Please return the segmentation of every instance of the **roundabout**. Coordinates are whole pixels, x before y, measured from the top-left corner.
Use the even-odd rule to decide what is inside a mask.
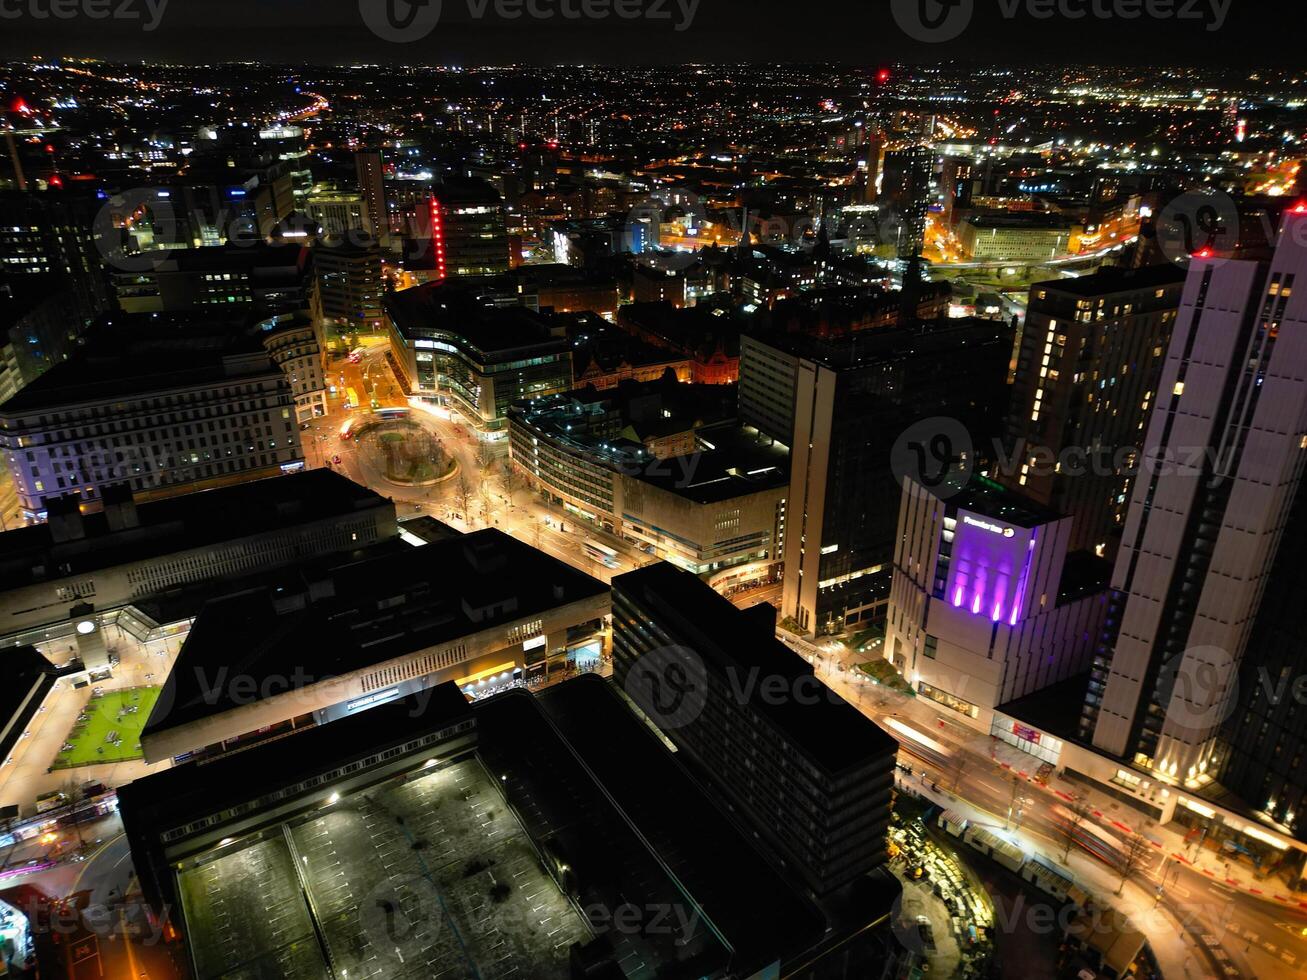
[[[430,487],[450,479],[458,472],[459,464],[452,454],[447,451],[440,436],[414,419],[401,418],[372,418],[360,422],[352,432],[358,460],[387,483],[400,487],[415,488]]]

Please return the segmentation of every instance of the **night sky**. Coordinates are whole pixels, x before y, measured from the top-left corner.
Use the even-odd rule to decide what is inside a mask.
[[[701,0],[688,30],[676,31],[686,0],[622,0],[638,4],[662,4],[667,20],[502,20],[491,10],[479,20],[468,14],[484,0],[443,0],[440,22],[425,39],[402,45],[381,40],[366,28],[358,3],[384,4],[388,0],[54,0],[62,4],[101,3],[137,12],[135,19],[35,19],[29,10],[47,11],[52,0],[0,0],[0,57],[21,58],[35,54],[198,62],[251,60],[302,63],[508,64],[584,62],[622,64],[709,62],[927,62],[944,58],[991,63],[1102,63],[1293,67],[1304,63],[1303,29],[1305,5],[1264,0],[950,0],[975,5],[968,28],[948,43],[922,44],[907,36],[892,16],[891,3],[938,5],[936,0]],[[1190,15],[1182,19],[1035,18],[1028,7],[1060,3],[1086,8],[1093,4],[1142,8],[1157,2]],[[141,25],[154,19],[147,4],[165,2],[159,27],[147,33]],[[1216,8],[1225,14],[1221,30],[1208,31]],[[536,0],[551,9],[583,0]],[[1015,5],[1021,11],[1011,20],[1002,13]]]

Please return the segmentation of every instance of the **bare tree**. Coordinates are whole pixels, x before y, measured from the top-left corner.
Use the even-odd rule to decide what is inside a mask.
[[[68,802],[70,819],[77,837],[79,850],[84,849],[85,841],[82,830],[79,809],[86,798],[84,791],[84,785],[76,775],[70,775],[63,784],[62,791]]]
[[[504,461],[502,469],[503,484],[510,508],[514,505],[514,496],[521,485],[521,476],[511,459]]]
[[[1067,863],[1070,851],[1077,841],[1079,831],[1092,814],[1092,807],[1084,798],[1076,797],[1067,806],[1068,816],[1066,820],[1061,826],[1063,846],[1062,862]]]
[[[1126,846],[1119,865],[1120,883],[1116,895],[1122,895],[1126,881],[1144,867],[1147,858],[1150,854],[1150,845],[1146,838],[1137,833],[1132,833],[1126,842]]]
[[[468,519],[469,504],[472,493],[472,489],[464,474],[460,473],[454,485],[454,497],[459,509],[465,520]]]

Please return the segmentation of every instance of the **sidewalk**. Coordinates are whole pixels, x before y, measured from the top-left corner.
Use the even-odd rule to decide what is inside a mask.
[[[1211,849],[1196,852],[1185,839],[1186,829],[1177,824],[1159,825],[1142,813],[1083,782],[1054,776],[1045,786],[1033,779],[1041,763],[1016,749],[947,716],[946,710],[920,698],[900,694],[885,687],[851,681],[852,668],[844,664],[844,671],[831,671],[828,661],[817,665],[825,680],[845,696],[852,691],[863,696],[850,698],[852,704],[867,707],[864,697],[872,689],[879,702],[888,704],[885,709],[947,741],[954,750],[969,751],[986,756],[1008,771],[1023,777],[1032,788],[1055,796],[1064,802],[1078,797],[1092,804],[1094,818],[1115,833],[1140,833],[1151,841],[1158,853],[1198,871],[1215,882],[1282,909],[1307,912],[1307,894],[1297,894],[1279,877],[1259,878],[1254,870]]]
[[[1307,896],[1292,891],[1281,877],[1260,878],[1254,870],[1237,861],[1226,861],[1217,849],[1205,847],[1195,850],[1193,841],[1186,843],[1185,832],[1175,829],[1172,824],[1160,825],[1134,810],[1078,781],[1060,780],[1060,786],[1051,784],[1046,789],[1066,802],[1077,796],[1091,802],[1095,818],[1122,832],[1136,831],[1149,839],[1166,860],[1178,862],[1202,874],[1216,882],[1265,902],[1274,900],[1281,908],[1307,910]],[[1107,811],[1123,808],[1132,825],[1115,818]]]
[[[985,827],[1004,839],[1019,846],[1027,856],[1037,854],[1056,866],[1066,868],[1079,886],[1103,906],[1115,908],[1127,915],[1145,934],[1165,978],[1196,978],[1218,976],[1195,943],[1186,936],[1184,925],[1164,906],[1157,906],[1154,895],[1136,882],[1129,882],[1118,897],[1119,877],[1094,858],[1072,847],[1067,861],[1063,861],[1060,847],[1043,836],[1025,829],[1005,830],[1003,818],[946,791],[934,791],[923,785],[917,791],[943,808],[963,813],[975,825]],[[966,845],[959,840],[957,846],[964,849]]]
[[[77,689],[68,677],[58,680],[0,770],[0,802],[19,806],[24,819],[34,816],[34,803],[42,793],[70,790],[70,786],[99,781],[113,788],[169,766],[170,762],[148,764],[141,759],[102,763],[55,770],[50,769],[66,737],[90,699],[94,686],[110,691],[136,687],[159,686],[164,682],[183,637],[171,636],[141,644],[115,626],[108,631],[108,648],[122,659],[110,679]],[[63,663],[71,656],[67,640],[45,645],[54,662]]]

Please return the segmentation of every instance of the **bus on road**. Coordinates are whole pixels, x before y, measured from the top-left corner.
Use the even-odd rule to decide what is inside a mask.
[[[588,557],[605,565],[610,568],[617,568],[619,563],[617,554],[614,549],[590,540],[585,541],[585,552]]]
[[[359,401],[357,393],[353,387],[348,387],[346,397],[346,407],[349,409],[354,409],[358,407]]]
[[[410,417],[410,410],[405,407],[383,407],[375,410],[375,415],[381,420],[406,419]]]

